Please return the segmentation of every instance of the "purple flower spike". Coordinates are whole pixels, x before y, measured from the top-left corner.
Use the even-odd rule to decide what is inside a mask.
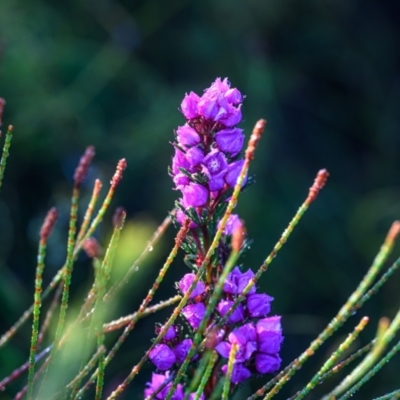
[[[239,176],[243,167],[244,161],[245,160],[239,160],[232,163],[228,166],[227,174],[225,176],[225,180],[227,184],[231,187],[235,187],[236,184]],[[246,183],[247,179],[247,176],[243,181],[242,186]]]
[[[167,370],[171,368],[176,361],[176,357],[174,353],[167,345],[163,344],[159,344],[154,347],[154,349],[150,352],[149,357],[150,359],[156,367],[160,370]]]
[[[175,347],[173,350],[175,354],[177,363],[182,364],[186,357],[192,344],[193,343],[191,339],[185,339],[177,345]]]
[[[247,297],[247,307],[250,317],[264,317],[270,312],[271,308],[271,302],[273,301],[273,297],[269,296],[266,294],[252,294]]]
[[[281,362],[281,358],[276,354],[268,354],[258,353],[255,357],[255,366],[258,372],[263,374],[276,372],[280,367]]]
[[[176,336],[176,329],[173,325],[169,327],[166,333],[163,338],[163,341],[168,341],[173,340]]]
[[[242,226],[242,223],[238,215],[236,214],[231,214],[229,217],[227,222],[225,226],[224,233],[226,235],[232,235],[234,231]],[[218,228],[220,225],[220,221],[218,224]]]
[[[186,207],[200,207],[204,206],[207,202],[208,198],[208,190],[203,186],[199,184],[191,183],[182,189],[183,197],[183,202]]]
[[[188,273],[190,274],[185,274],[178,284],[179,288],[183,294],[186,294],[195,278],[195,274],[193,273]],[[204,293],[205,289],[205,285],[203,281],[198,281],[196,285],[189,298],[193,298]]]
[[[186,157],[191,166],[194,167],[198,166],[203,160],[204,158],[204,154],[202,150],[197,147],[193,147],[186,151]]]
[[[249,378],[250,378],[251,374],[250,370],[246,368],[243,364],[239,363],[235,363],[233,367],[232,375],[231,378],[231,382],[235,384],[241,383]],[[224,365],[221,369],[222,370],[224,374],[226,374],[228,369],[228,365]]]
[[[145,398],[153,394],[165,381],[165,380],[169,378],[169,371],[167,371],[165,375],[153,373],[151,382],[146,383],[147,387],[144,392]],[[172,400],[183,400],[184,398],[183,386],[179,383],[171,399]],[[160,391],[155,397],[156,400],[164,400],[166,397],[172,385],[172,382],[166,385],[165,388]]]
[[[225,171],[228,166],[227,161],[225,155],[221,152],[217,150],[213,150],[204,158],[203,163],[203,164],[207,170],[209,176],[210,175],[211,176],[219,174],[224,171]]]
[[[184,116],[188,119],[192,119],[198,117],[199,115],[197,111],[197,107],[199,99],[200,99],[198,95],[194,92],[190,92],[190,95],[186,94],[181,104],[181,110]]]
[[[256,329],[259,347],[259,351],[263,353],[267,353],[272,354],[280,352],[281,343],[283,339],[282,332],[281,321],[280,323],[281,317],[279,316],[275,316],[259,320],[256,325]]]
[[[176,134],[177,133],[178,142],[182,145],[185,146],[192,146],[196,145],[200,143],[201,139],[199,135],[196,131],[196,130],[189,126],[189,125],[186,125],[178,127]]]
[[[244,318],[244,311],[243,307],[240,303],[239,305],[231,315],[228,319],[228,322],[232,323],[236,323],[242,321]],[[234,302],[233,301],[225,300],[221,300],[217,306],[217,310],[220,315],[223,316],[229,311]]]
[[[189,324],[193,329],[197,329],[200,325],[202,320],[204,317],[206,309],[204,304],[200,302],[200,303],[193,304],[189,305],[182,309],[182,313],[184,317],[185,317]]]
[[[228,129],[222,130],[216,133],[215,137],[218,147],[221,151],[225,152],[231,155],[237,154],[242,150],[245,137],[242,129],[237,128]]]

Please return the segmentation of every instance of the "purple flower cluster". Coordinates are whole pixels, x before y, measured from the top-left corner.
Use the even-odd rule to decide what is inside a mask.
[[[242,96],[238,89],[231,87],[226,77],[223,81],[219,77],[200,97],[193,92],[186,94],[181,104],[181,110],[187,121],[185,125],[178,127],[176,133],[175,154],[172,161],[172,175],[176,189],[182,192],[180,203],[185,209],[190,207],[199,208],[203,207],[219,197],[225,190],[234,187],[243,166],[244,159],[240,157],[245,137],[242,129],[235,127],[242,119],[241,108]],[[183,214],[178,212],[178,220],[182,222]]]
[[[239,383],[251,377],[251,369],[263,374],[275,372],[279,369],[281,361],[279,356],[280,346],[283,339],[279,316],[265,318],[271,311],[272,297],[261,293],[257,293],[254,286],[247,295],[244,303],[239,305],[227,320],[228,327],[234,325],[239,327],[232,330],[225,341],[220,341],[216,347],[217,352],[224,358],[228,359],[232,343],[238,344],[238,350],[232,377],[232,383]],[[223,286],[223,295],[216,308],[217,314],[222,317],[230,310],[237,296],[241,294],[254,275],[250,269],[243,273],[236,266],[228,276]],[[192,328],[198,328],[205,313],[206,306],[200,300],[186,306],[182,311],[184,317]],[[194,274],[186,274],[178,285],[184,295],[194,279]],[[201,297],[205,290],[205,284],[199,280],[190,297],[195,301]],[[226,364],[221,370],[226,373]]]
[[[172,161],[171,173],[176,189],[182,192],[180,203],[181,207],[176,214],[178,222],[182,223],[187,215],[192,219],[190,228],[196,228],[199,223],[201,228],[189,230],[182,242],[182,247],[187,254],[185,259],[194,270],[201,265],[209,248],[210,240],[215,234],[215,229],[224,212],[225,199],[231,195],[230,190],[234,187],[241,171],[244,161],[241,155],[244,141],[243,131],[235,126],[242,120],[241,105],[244,96],[235,88],[231,88],[228,80],[217,78],[201,97],[192,92],[186,95],[181,104],[181,111],[188,121],[176,130],[175,154]],[[221,294],[207,324],[206,347],[216,349],[219,359],[205,387],[201,398],[206,399],[213,391],[221,376],[227,373],[229,356],[233,345],[237,346],[231,380],[232,392],[238,384],[248,379],[254,374],[264,374],[276,372],[282,363],[279,355],[282,339],[281,316],[270,316],[272,297],[263,293],[258,293],[255,285],[229,316],[221,328],[215,328],[219,321],[230,312],[234,303],[255,276],[251,269],[243,271],[237,266],[227,275]],[[228,220],[218,246],[215,259],[206,268],[205,281],[198,280],[179,316],[186,324],[170,326],[162,340],[149,352],[149,358],[157,369],[145,390],[146,397],[159,390],[154,399],[164,400],[172,386],[171,374],[177,371],[183,363],[193,343],[192,339],[203,321],[212,293],[232,250],[232,238],[245,232],[243,223],[237,215],[231,214]],[[196,273],[186,273],[177,284],[177,288],[182,295],[187,294],[196,277]],[[195,354],[191,360],[184,379],[192,378],[202,354]],[[173,400],[184,399],[184,385],[178,383],[172,396]],[[245,249],[243,242],[234,248]],[[188,399],[194,397],[193,392]]]

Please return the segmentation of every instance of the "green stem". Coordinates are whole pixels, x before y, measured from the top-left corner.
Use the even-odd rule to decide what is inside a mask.
[[[11,143],[13,136],[13,131],[14,129],[12,125],[10,125],[7,130],[5,138],[2,155],[0,162],[0,189],[1,189],[5,171],[7,159],[9,155],[9,151],[11,144]]]

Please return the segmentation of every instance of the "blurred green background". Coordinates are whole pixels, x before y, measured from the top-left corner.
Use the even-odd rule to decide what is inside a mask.
[[[125,206],[130,223],[120,255],[127,265],[133,260],[135,239],[146,240],[177,198],[166,170],[172,155],[173,130],[184,121],[177,109],[185,92],[202,92],[217,76],[226,77],[247,96],[243,105],[244,127],[248,134],[257,118],[267,118],[268,126],[251,169],[258,182],[242,195],[238,209],[255,241],[244,263],[255,270],[268,253],[307,194],[316,172],[325,166],[331,174],[328,185],[314,203],[259,285],[275,298],[274,312],[284,316],[285,340],[282,353],[285,365],[300,353],[333,316],[363,276],[393,220],[400,218],[400,113],[400,52],[399,3],[375,0],[256,0],[84,1],[2,0],[0,4],[0,96],[7,100],[3,123],[15,125],[15,136],[0,200],[0,270],[1,332],[5,331],[32,301],[38,231],[46,211],[55,204],[61,213],[49,252],[45,279],[50,279],[64,261],[71,180],[78,158],[88,144],[96,146],[97,156],[86,182],[82,203],[87,201],[95,177],[100,177],[106,186],[118,159],[125,157],[129,165],[112,207]],[[332,348],[365,314],[371,316],[370,327],[362,334],[358,344],[366,343],[374,334],[380,316],[393,317],[400,304],[400,277],[398,273],[371,302],[361,311],[307,365],[278,398],[285,398],[306,383]],[[121,381],[147,347],[156,321],[163,321],[167,314],[141,322],[116,361],[110,365],[107,393]],[[174,241],[171,228],[147,265],[142,267],[123,297],[115,316],[135,311]],[[5,350],[0,350],[0,379],[28,359],[28,325]],[[356,398],[372,398],[399,387],[400,359],[398,355]],[[73,283],[77,297],[88,282],[90,263],[83,255],[78,263]],[[161,288],[158,300],[174,294],[173,284],[186,270],[179,260]],[[130,386],[125,399],[140,398],[152,368],[150,363]],[[102,244],[109,237],[111,212],[97,236]],[[261,381],[243,385],[241,397],[260,386]],[[5,399],[17,390],[20,380],[0,396]]]

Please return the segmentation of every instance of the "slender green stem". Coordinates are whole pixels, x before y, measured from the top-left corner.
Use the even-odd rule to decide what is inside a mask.
[[[349,374],[345,378],[327,397],[334,397],[336,398],[347,390],[365,375],[376,363],[379,360],[389,344],[393,339],[396,333],[400,328],[400,309],[396,315],[391,324],[379,334],[378,334],[374,345],[371,351],[357,367]]]
[[[37,345],[37,349],[39,349],[43,341],[45,335],[50,325],[52,319],[54,315],[55,311],[60,299],[62,291],[62,286],[63,285],[59,284],[51,302],[49,308],[46,313],[45,319],[42,325],[39,333]]]
[[[120,222],[115,228],[106,253],[102,266],[98,272],[97,289],[97,297],[94,312],[95,329],[97,337],[97,347],[100,348],[104,346],[104,337],[102,315],[104,311],[104,302],[103,298],[106,291],[106,286],[110,277],[110,274],[113,262],[121,231],[122,230],[126,215],[124,211]],[[103,351],[99,358],[98,370],[96,388],[95,400],[101,400],[104,383],[105,361],[105,356]]]
[[[129,324],[134,319],[136,323],[140,319],[145,317],[167,307],[174,304],[182,298],[179,294],[169,299],[158,303],[150,307],[147,307],[142,313],[136,312],[128,316],[122,317],[117,320],[109,322],[103,325],[103,332],[107,333],[121,328]]]
[[[395,400],[400,399],[400,389],[398,389],[392,392],[374,399],[372,400]]]
[[[76,242],[79,243],[81,242],[86,232],[93,214],[97,202],[99,198],[100,190],[101,192],[102,185],[101,181],[98,179],[96,179],[93,189],[92,195],[85,213],[82,224],[78,233],[77,237]]]
[[[21,366],[14,370],[11,374],[0,381],[0,390],[1,392],[5,390],[7,385],[11,383],[13,381],[18,378],[28,369],[29,369],[30,364],[30,360],[26,362]],[[51,346],[47,347],[43,351],[36,355],[35,360],[36,363],[40,361],[44,356],[50,352],[51,348]],[[28,386],[29,385],[26,385],[26,390]]]
[[[321,378],[328,370],[332,368],[339,358],[350,346],[356,339],[361,331],[363,330],[369,321],[369,317],[363,317],[352,333],[351,332],[342,344],[339,347],[329,358],[317,373],[305,387],[298,394],[294,396],[296,400],[301,400],[313,389],[320,383]]]
[[[153,298],[160,285],[177,254],[180,246],[189,229],[189,220],[187,220],[181,228],[176,237],[175,244],[162,268],[161,269],[156,279],[144,300],[138,310],[137,315],[142,315]],[[138,319],[136,317],[135,319],[131,319],[107,356],[105,362],[106,366],[113,357],[129,334],[134,328]],[[77,398],[81,397],[83,393],[87,390],[93,378],[97,376],[98,372],[97,369],[88,382],[81,388],[77,394]],[[165,335],[165,331],[163,335]]]
[[[400,350],[400,341],[398,341],[387,354],[386,356],[381,359],[378,363],[359,380],[357,384],[356,384],[341,397],[340,396],[339,400],[346,400],[351,397],[367,382],[385,365],[389,362],[392,357]]]
[[[324,381],[340,371],[345,367],[355,360],[371,350],[375,342],[375,339],[368,344],[357,351],[344,360],[340,362],[336,365],[329,371],[322,375],[321,380],[320,378],[320,383],[323,383]]]
[[[39,322],[41,303],[42,281],[43,272],[44,268],[44,264],[46,252],[47,242],[46,238],[41,238],[39,245],[38,256],[38,260],[36,272],[35,284],[34,301],[33,320],[31,342],[29,361],[28,384],[27,398],[30,400],[33,398],[33,382],[35,366],[35,361],[37,346],[39,331]]]
[[[345,304],[327,326],[303,353],[295,360],[291,364],[289,370],[277,383],[264,399],[270,400],[290,379],[315,352],[334,332],[342,326],[353,313],[356,306],[362,298],[380,271],[391,252],[394,245],[394,241],[398,234],[398,223],[395,223],[390,230],[379,252],[375,258],[372,265],[355,291],[351,295]],[[265,393],[264,388],[260,388],[250,399],[252,399]],[[400,263],[400,259],[395,262]],[[396,233],[393,234],[395,228]]]
[[[75,244],[74,254],[74,258],[76,258],[82,248],[82,246],[86,239],[93,235],[94,232],[102,221],[105,214],[110,204],[118,184],[122,176],[122,172],[124,168],[124,160],[120,160],[118,164],[117,169],[111,181],[111,185],[104,201],[98,213],[92,222],[88,230],[80,242]],[[22,315],[18,320],[0,339],[0,348],[4,346],[14,335],[17,331],[27,320],[33,312],[33,303]],[[42,301],[44,301],[48,296],[57,286],[65,274],[66,265],[64,265],[56,274],[42,294]]]
[[[70,214],[67,248],[67,257],[65,267],[63,290],[60,309],[58,325],[57,325],[55,337],[55,348],[52,350],[55,351],[61,338],[64,328],[69,299],[69,291],[74,262],[74,252],[76,228],[77,215],[78,211],[79,187],[75,186],[73,190],[72,200]]]
[[[229,397],[230,385],[232,377],[233,369],[234,367],[236,354],[238,349],[238,345],[237,344],[233,344],[232,346],[229,354],[228,367],[227,373],[224,382],[223,391],[221,400],[228,400]]]
[[[204,391],[204,389],[212,373],[214,366],[218,359],[218,354],[214,351],[213,351],[209,359],[209,361],[203,375],[202,376],[199,386],[195,394],[194,400],[199,400]]]
[[[7,159],[9,155],[9,151],[11,144],[11,143],[13,136],[14,127],[11,125],[9,125],[6,133],[5,140],[3,148],[2,156],[0,162],[0,189],[1,189],[5,171]]]
[[[148,253],[148,249],[154,247],[160,238],[165,232],[171,223],[171,216],[175,214],[176,210],[173,210],[164,220],[153,234],[142,253],[139,256],[128,270],[123,278],[118,282],[113,285],[108,291],[105,296],[105,300],[107,301],[113,297],[124,285],[128,282],[132,275],[136,270],[137,265],[141,263]]]
[[[186,385],[185,392],[184,400],[188,400],[190,394],[196,390],[197,390],[198,386],[199,385],[202,378],[213,354],[212,350],[207,349],[203,354],[202,353],[201,359],[196,368],[193,379],[191,379],[190,384],[191,385]]]
[[[244,289],[241,295],[237,297],[235,301],[222,319],[218,322],[217,326],[222,327],[237,308],[241,302],[245,300],[246,296],[259,280],[262,274],[266,272],[269,266],[285,243],[300,220],[309,207],[310,204],[314,201],[317,196],[319,191],[323,188],[329,174],[325,169],[318,172],[318,173],[313,185],[311,187],[308,195],[306,199],[294,216],[269,255],[259,269],[253,278],[252,278]]]
[[[95,367],[98,361],[100,356],[105,353],[106,349],[104,346],[100,346],[102,347],[98,347],[96,351],[86,365],[82,368],[78,374],[71,382],[66,385],[66,388],[74,388],[77,382],[81,382],[84,377],[89,373],[89,371]]]
[[[74,261],[74,253],[76,229],[76,223],[78,210],[79,192],[79,185],[74,185],[71,203],[67,248],[67,255],[65,265],[65,269],[63,287],[59,317],[54,340],[54,345],[49,357],[50,359],[49,363],[45,369],[43,378],[39,392],[39,396],[42,388],[45,387],[48,370],[54,356],[55,352],[57,352],[58,348],[64,329],[65,322],[69,298],[69,291]]]

